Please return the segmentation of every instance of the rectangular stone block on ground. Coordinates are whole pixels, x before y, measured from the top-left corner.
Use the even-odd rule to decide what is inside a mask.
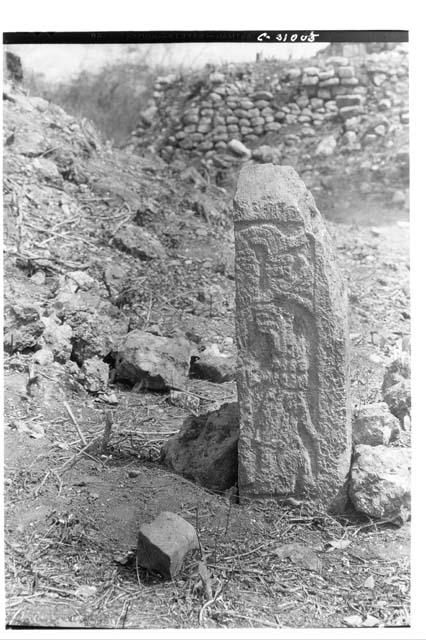
[[[247,165],[241,170],[234,202],[236,285],[236,331],[240,365],[237,379],[240,411],[239,464],[239,492],[242,499],[252,497],[294,497],[313,501],[330,510],[341,510],[346,500],[346,481],[349,470],[351,450],[346,292],[337,268],[330,237],[312,196],[291,166],[264,165]]]

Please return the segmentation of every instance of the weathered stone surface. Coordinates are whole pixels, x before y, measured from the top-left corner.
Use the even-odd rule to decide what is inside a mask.
[[[162,461],[179,473],[198,482],[209,489],[223,491],[231,487],[237,482],[238,470],[238,455],[239,419],[238,402],[225,404],[217,410],[196,417],[192,416],[186,419],[179,433],[168,440],[164,445],[162,451]]]
[[[380,446],[358,445],[355,449],[349,486],[349,495],[356,509],[374,518],[392,518],[400,516],[405,521],[410,510],[411,493],[410,488],[410,468],[411,449]]]
[[[113,355],[115,359],[116,378],[134,384],[140,383],[142,388],[157,390],[165,390],[171,388],[185,386],[189,371],[192,348],[188,340],[182,337],[172,338],[154,335],[150,333],[135,329],[124,336],[113,349]]]
[[[292,167],[269,165],[253,165],[242,168],[234,202],[236,261],[236,317],[237,339],[241,365],[237,380],[241,413],[239,452],[239,490],[242,497],[269,495],[292,496],[311,499],[330,509],[341,509],[345,500],[344,486],[350,463],[351,443],[348,372],[347,304],[344,287],[337,269],[330,238],[312,197]]]
[[[139,565],[151,570],[157,571],[167,578],[172,579],[179,571],[185,556],[189,551],[197,549],[199,545],[196,531],[192,525],[179,516],[171,512],[164,511],[160,513],[152,523],[141,525],[138,536],[137,559]]]
[[[386,403],[380,402],[362,406],[354,412],[353,427],[353,442],[355,445],[360,444],[365,444],[373,446],[382,445],[386,445],[392,440],[396,440],[400,434],[400,428],[398,420],[391,414]]]

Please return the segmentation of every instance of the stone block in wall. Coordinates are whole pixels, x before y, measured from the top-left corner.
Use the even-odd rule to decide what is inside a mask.
[[[243,110],[240,106],[239,108],[235,109],[234,114],[239,118],[248,118],[248,110],[244,109]]]
[[[309,99],[307,95],[301,95],[297,97],[296,102],[297,106],[298,106],[301,108],[303,108],[309,105]]]
[[[203,108],[202,108],[200,112],[201,116],[210,117],[212,117],[214,114],[214,110],[210,108],[205,107]]]
[[[299,78],[302,74],[302,72],[300,68],[293,68],[295,69],[290,69],[287,73],[287,80],[295,80]]]
[[[281,125],[279,123],[275,122],[270,122],[265,124],[264,129],[267,132],[278,131],[281,129]]]
[[[224,133],[219,133],[213,134],[212,138],[214,142],[227,141],[228,139],[228,134],[226,130]]]
[[[219,87],[215,87],[215,93],[223,97],[225,97],[227,93],[226,88],[222,86],[217,86]]]
[[[183,123],[186,125],[196,124],[198,121],[198,113],[184,113],[182,119]]]
[[[254,107],[254,103],[251,100],[243,98],[240,102],[240,108],[245,110],[247,111],[253,108]]]
[[[319,83],[319,79],[318,76],[303,76],[301,82],[302,86],[315,86]]]
[[[241,127],[247,127],[251,126],[251,122],[250,119],[246,118],[241,118],[239,121],[240,128]]]
[[[188,134],[196,132],[197,128],[197,125],[195,124],[189,124],[184,127],[184,132],[186,132]]]
[[[313,66],[311,67],[305,67],[303,70],[304,74],[310,76],[318,76],[320,72],[320,69],[317,67]]]
[[[177,141],[181,140],[185,138],[187,134],[183,131],[178,131],[177,133],[176,131],[175,137]]]
[[[296,124],[297,122],[297,115],[295,114],[287,114],[285,118],[285,122],[288,124]]]
[[[319,80],[322,81],[327,80],[335,76],[335,72],[333,68],[329,68],[324,70],[319,73]]]
[[[227,98],[226,101],[226,103],[230,109],[234,110],[235,109],[238,107],[238,102],[236,102],[234,98]]]
[[[362,96],[355,94],[348,94],[346,95],[341,95],[336,97],[336,103],[338,108],[349,106],[362,105]]]
[[[311,116],[305,115],[300,115],[298,118],[298,122],[303,124],[304,123],[310,123],[312,119]]]
[[[274,115],[274,119],[277,121],[282,121],[285,119],[286,113],[283,111],[276,111]]]
[[[260,126],[255,126],[253,129],[253,133],[257,135],[258,136],[262,135],[264,132],[264,130],[263,125],[258,125]]]
[[[253,108],[248,110],[248,114],[249,118],[258,117],[260,114],[260,110],[256,107]]]
[[[264,117],[265,123],[267,123],[274,122],[275,120],[273,115],[267,115],[265,116]]]
[[[213,148],[213,142],[210,140],[205,140],[199,144],[198,148],[203,151],[207,151]]]
[[[218,126],[224,125],[226,121],[224,117],[220,115],[215,115],[213,119],[213,124],[215,127]]]
[[[319,82],[319,86],[320,88],[324,88],[333,87],[340,84],[340,80],[336,77],[333,77],[326,80],[323,80]]]
[[[239,121],[237,117],[233,115],[230,115],[226,117],[226,123],[229,124],[237,124]]]
[[[251,119],[251,123],[253,127],[261,126],[261,125],[265,124],[265,119],[262,117],[256,117]]]
[[[266,116],[273,115],[274,114],[274,110],[270,107],[265,107],[267,108],[262,109],[261,114],[264,118]]]
[[[324,102],[322,98],[317,97],[315,98],[311,98],[310,100],[310,104],[311,108],[316,110],[317,109],[323,106]]]
[[[218,124],[214,127],[213,132],[213,134],[221,134],[226,132],[226,128],[225,124]]]
[[[239,126],[236,124],[230,124],[228,125],[227,126],[227,131],[230,133],[235,134],[235,133],[239,132]]]
[[[331,99],[331,92],[327,89],[319,88],[317,94],[318,98],[322,99],[323,100],[327,100]]]
[[[289,107],[291,112],[294,113],[299,113],[301,110],[297,103],[293,102],[291,103],[289,103],[288,106]]]
[[[252,143],[257,141],[258,139],[258,135],[255,134],[255,132],[252,133],[245,136],[245,140],[246,142],[250,142]]]
[[[260,100],[269,100],[269,101],[273,99],[273,94],[270,92],[263,90],[262,90],[255,92],[252,96],[253,101]]]
[[[189,138],[185,138],[185,139],[179,141],[178,143],[179,147],[186,150],[190,150],[193,149],[193,143]]]
[[[353,87],[358,85],[359,83],[359,79],[355,77],[345,77],[341,79],[341,85],[344,86],[348,86]]]
[[[221,95],[215,92],[211,92],[209,97],[211,102],[214,103],[218,103],[223,101],[223,99]]]
[[[339,114],[344,120],[357,116],[361,113],[362,113],[362,109],[359,105],[355,105],[353,106],[349,106],[340,108],[339,113]]]
[[[336,100],[330,100],[326,102],[325,101],[324,107],[325,105],[326,110],[333,111],[337,111],[338,109],[337,105],[335,101]]]
[[[255,102],[255,106],[259,109],[261,110],[266,107],[269,107],[269,101],[265,100],[258,100],[256,101]]]
[[[214,146],[216,150],[224,150],[227,148],[227,144],[223,141],[217,141]]]
[[[211,125],[208,123],[199,123],[198,127],[197,128],[197,132],[202,133],[208,133],[211,129]]]
[[[305,125],[301,127],[300,133],[301,137],[314,137],[316,136],[316,132],[315,131],[311,126]]]
[[[349,78],[354,76],[355,72],[354,67],[349,65],[350,66],[341,66],[337,68],[336,72],[339,78]]]
[[[198,144],[198,143],[203,141],[204,137],[203,133],[199,132],[197,132],[190,135],[191,139],[193,142]]]
[[[251,127],[247,127],[243,126],[239,128],[242,136],[249,134],[253,132],[253,129]]]

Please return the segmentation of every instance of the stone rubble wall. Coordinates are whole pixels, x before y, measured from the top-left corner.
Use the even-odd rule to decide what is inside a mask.
[[[252,153],[256,160],[256,149],[264,145],[279,145],[281,158],[293,153],[294,147],[304,147],[332,134],[335,140],[319,149],[317,155],[329,155],[363,150],[367,148],[400,151],[401,139],[408,142],[408,56],[406,47],[400,45],[391,51],[348,57],[320,54],[307,60],[294,62],[272,61],[241,65],[226,64],[217,71],[209,67],[189,75],[158,77],[152,103],[141,114],[140,122],[133,135],[131,149],[139,152],[152,143],[167,161],[188,156],[201,159],[203,163],[224,169],[240,162]],[[240,145],[234,144],[235,139],[249,149],[246,153]]]

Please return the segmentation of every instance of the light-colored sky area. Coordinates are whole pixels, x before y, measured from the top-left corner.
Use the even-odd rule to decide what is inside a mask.
[[[264,59],[271,58],[286,59],[312,56],[327,44],[280,43],[172,43],[170,44],[138,44],[134,45],[118,44],[79,44],[67,45],[47,44],[15,45],[6,47],[21,56],[24,67],[32,71],[44,73],[47,80],[53,81],[64,80],[81,71],[98,69],[108,63],[123,59],[134,62],[145,60],[149,63],[173,66],[198,67],[210,63],[254,61],[257,53],[262,53]]]

